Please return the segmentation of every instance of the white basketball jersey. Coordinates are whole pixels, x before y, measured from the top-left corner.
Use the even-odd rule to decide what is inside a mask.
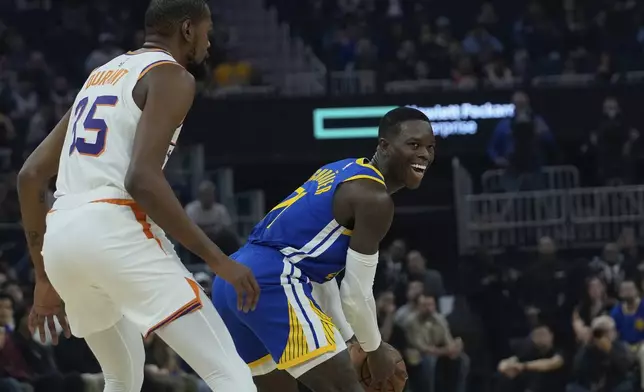
[[[131,199],[125,188],[124,182],[130,161],[136,129],[142,112],[134,101],[132,93],[137,82],[151,69],[159,65],[176,62],[170,54],[161,50],[154,49],[124,54],[93,71],[78,94],[72,107],[65,141],[61,155],[56,186],[54,210],[61,204],[76,205],[100,199],[116,198]],[[166,162],[173,150],[180,132],[181,126],[174,133],[166,157]]]

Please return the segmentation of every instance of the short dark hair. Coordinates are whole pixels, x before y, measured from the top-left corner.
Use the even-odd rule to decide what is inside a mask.
[[[399,107],[389,111],[383,116],[380,122],[378,132],[378,137],[383,138],[396,135],[400,130],[400,124],[409,121],[417,120],[421,121],[430,122],[427,116],[422,111],[408,107]]]
[[[15,301],[13,297],[7,293],[5,292],[0,292],[0,301],[4,300],[8,300],[11,301],[12,307],[13,309],[15,306]]]
[[[624,284],[629,283],[633,284],[638,291],[639,291],[640,287],[639,289],[637,282],[634,279],[630,278],[626,278],[620,282],[620,286]]]
[[[145,14],[145,23],[146,33],[154,33],[165,36],[172,35],[179,25],[187,20],[198,20],[204,16],[207,8],[207,4],[205,0],[151,0]]]

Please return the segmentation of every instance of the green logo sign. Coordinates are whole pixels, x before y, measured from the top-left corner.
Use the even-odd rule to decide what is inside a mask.
[[[326,128],[324,124],[324,120],[331,120],[362,119],[375,118],[379,119],[392,109],[396,108],[396,106],[383,106],[381,107],[361,107],[339,108],[321,108],[313,110],[313,121],[314,137],[319,140],[340,139],[373,138],[377,137],[378,131],[378,127],[361,127],[339,128]]]

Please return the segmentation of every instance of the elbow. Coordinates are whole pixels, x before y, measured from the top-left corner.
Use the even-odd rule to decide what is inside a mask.
[[[45,181],[44,177],[39,169],[33,165],[30,165],[29,162],[26,162],[19,172],[16,179],[17,183],[18,190],[22,189],[33,184],[40,183]]]
[[[141,198],[146,194],[147,184],[147,176],[140,170],[133,169],[135,170],[129,169],[126,175],[124,183],[125,189],[134,200]]]

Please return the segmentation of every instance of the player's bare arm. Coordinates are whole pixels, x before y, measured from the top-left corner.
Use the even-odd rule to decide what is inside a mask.
[[[375,277],[380,243],[390,228],[394,212],[394,204],[385,187],[376,181],[363,179],[349,182],[338,188],[334,201],[334,211],[341,224],[352,226],[352,233],[348,251],[345,276],[340,289],[341,295],[342,307],[360,345],[369,357],[368,361],[372,376],[372,385],[377,386],[394,375],[395,361],[383,344],[377,323],[376,307],[373,292],[373,284]]]
[[[45,139],[27,159],[18,175],[17,184],[23,227],[26,235],[30,257],[34,266],[36,282],[34,306],[29,319],[31,330],[38,329],[41,341],[45,342],[45,332],[44,327],[45,321],[51,333],[52,341],[56,344],[58,340],[53,316],[56,316],[64,330],[66,337],[71,336],[60,298],[50,283],[44,268],[43,256],[41,254],[46,225],[46,216],[48,209],[46,194],[49,182],[58,172],[60,156],[63,147],[71,111],[68,111]]]
[[[253,310],[259,297],[259,288],[250,270],[228,258],[187,215],[166,179],[162,170],[168,147],[175,129],[183,122],[193,102],[195,91],[195,82],[193,76],[180,66],[171,64],[156,67],[146,74],[135,88],[133,95],[136,103],[143,110],[135,136],[131,160],[126,177],[125,186],[128,192],[149,216],[165,231],[188,249],[203,259],[215,273],[234,285],[238,293],[238,306],[245,311]]]

